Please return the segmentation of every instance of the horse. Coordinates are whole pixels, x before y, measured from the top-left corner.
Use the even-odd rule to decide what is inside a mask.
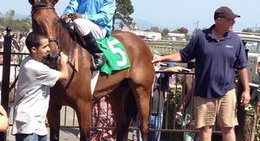
[[[131,66],[126,69],[118,71],[113,71],[111,75],[100,73],[92,96],[91,93],[91,79],[93,72],[91,69],[91,54],[83,48],[78,40],[71,34],[69,30],[62,25],[54,7],[58,0],[28,0],[32,7],[31,12],[32,24],[32,28],[34,32],[45,34],[48,36],[49,40],[50,54],[56,54],[60,50],[69,56],[69,71],[70,77],[67,82],[58,82],[51,89],[50,101],[47,116],[50,129],[50,140],[55,141],[59,140],[60,120],[60,110],[63,105],[67,105],[71,107],[75,110],[78,120],[80,132],[80,141],[85,141],[89,139],[91,127],[91,116],[92,102],[102,97],[109,94],[113,111],[115,112],[116,130],[117,135],[116,140],[121,141],[126,137],[130,121],[127,117],[125,105],[123,102],[126,94],[131,93],[135,99],[135,103],[131,103],[129,106],[136,104],[141,122],[139,127],[141,131],[143,140],[147,141],[149,132],[149,102],[153,84],[154,72],[153,64],[151,63],[153,56],[149,47],[141,38],[131,32],[113,31],[112,35],[118,39],[123,44],[128,55]]]

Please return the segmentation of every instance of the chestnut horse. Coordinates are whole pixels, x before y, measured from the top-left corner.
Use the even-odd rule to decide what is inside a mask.
[[[116,71],[109,75],[102,73],[100,73],[93,95],[91,95],[91,79],[92,75],[91,64],[91,54],[80,46],[80,45],[65,27],[61,23],[54,7],[58,0],[28,0],[32,7],[31,13],[32,19],[32,27],[35,32],[46,34],[49,38],[50,42],[49,44],[52,54],[58,50],[62,51],[69,56],[69,62],[73,63],[78,61],[78,69],[69,64],[70,79],[66,82],[58,82],[51,90],[51,95],[49,108],[47,116],[50,127],[50,137],[52,141],[56,141],[59,140],[60,119],[60,112],[62,105],[70,105],[76,112],[80,130],[80,140],[85,141],[89,139],[91,127],[91,116],[92,102],[95,100],[100,98],[105,95],[110,94],[110,98],[112,99],[112,107],[115,113],[117,140],[121,141],[126,137],[129,124],[129,119],[126,119],[125,110],[123,100],[125,95],[130,92],[135,97],[135,103],[126,106],[134,106],[136,103],[141,121],[140,128],[142,135],[144,141],[148,141],[149,125],[149,104],[154,75],[154,70],[153,65],[151,62],[153,56],[149,48],[139,37],[134,34],[129,32],[115,31],[113,32],[113,36],[117,38],[124,46],[128,55],[131,67],[120,71]],[[78,55],[74,55],[76,49]]]

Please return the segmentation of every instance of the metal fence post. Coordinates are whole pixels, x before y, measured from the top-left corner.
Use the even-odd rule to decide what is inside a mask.
[[[11,32],[11,28],[7,27],[6,29],[7,33],[4,37],[4,44],[3,61],[3,65],[2,80],[1,97],[1,104],[4,108],[8,114],[9,117],[8,105],[9,97],[8,91],[9,87],[10,69],[11,51],[11,45],[12,37],[10,33]],[[6,132],[0,132],[0,140],[2,141],[6,141]]]

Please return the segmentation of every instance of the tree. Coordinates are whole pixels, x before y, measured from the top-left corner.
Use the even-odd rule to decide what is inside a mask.
[[[187,34],[188,34],[188,29],[184,27],[182,27],[178,29],[178,33]]]
[[[196,35],[197,33],[201,31],[201,29],[199,28],[195,28],[193,32],[192,31],[192,36]]]
[[[133,4],[132,6],[131,0],[116,0],[116,8],[115,15],[113,21],[114,24],[115,22],[115,20],[119,20],[122,22],[119,24],[124,24],[131,25],[133,20],[134,19],[129,16],[134,12]]]
[[[6,14],[6,18],[9,19],[13,19],[15,14],[15,11],[13,10],[9,10]]]
[[[188,29],[184,27],[180,27],[182,28],[178,28],[172,31],[172,33],[177,33],[188,34]]]
[[[160,32],[160,31],[159,27],[152,27],[151,26],[150,31],[155,32]]]
[[[29,32],[29,31],[31,28],[31,20],[30,18],[20,19],[22,20],[14,19],[15,12],[14,10],[10,10],[4,15],[7,15],[3,18],[0,18],[0,24],[4,26],[5,27],[11,27],[12,31],[21,32]]]
[[[162,37],[167,37],[169,32],[169,29],[165,28],[166,29],[163,29],[161,33]]]
[[[242,32],[255,32],[250,28],[245,28],[247,29],[243,29]]]

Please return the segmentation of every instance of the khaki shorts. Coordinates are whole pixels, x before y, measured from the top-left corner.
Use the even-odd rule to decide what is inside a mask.
[[[237,125],[238,125],[237,116],[237,105],[236,92],[234,88],[226,93],[226,95],[220,98],[204,98],[196,96],[194,98],[195,116],[194,114],[195,122],[195,128],[200,128],[206,126],[214,126],[215,124],[216,119],[217,119],[218,125],[221,127],[233,127]]]

